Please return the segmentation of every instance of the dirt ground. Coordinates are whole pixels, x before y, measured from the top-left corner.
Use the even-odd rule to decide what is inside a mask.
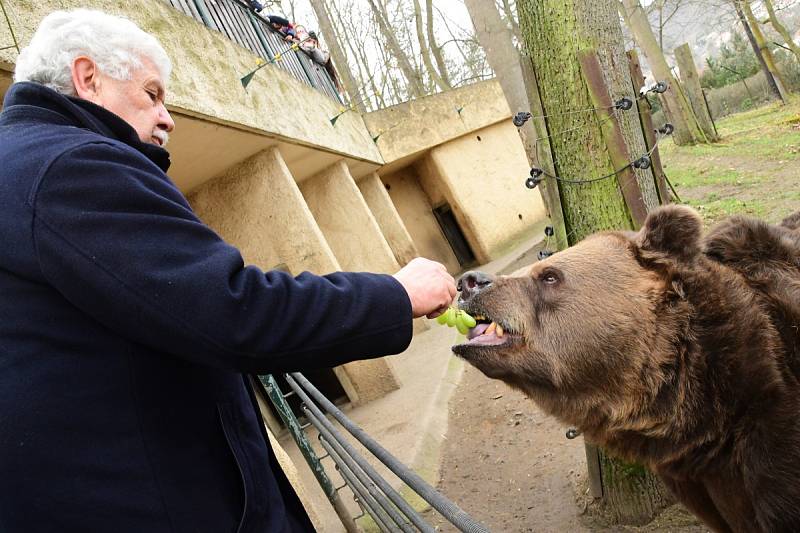
[[[626,531],[651,532],[706,532],[694,519],[677,506],[667,510],[651,525],[639,528],[609,526],[588,493],[583,442],[581,438],[570,440],[565,437],[567,427],[540,412],[532,401],[499,381],[489,379],[471,366],[467,366],[461,382],[450,403],[450,415],[438,489],[473,517],[494,532],[568,532],[572,533]],[[441,531],[458,531],[433,511],[428,511],[427,519]]]

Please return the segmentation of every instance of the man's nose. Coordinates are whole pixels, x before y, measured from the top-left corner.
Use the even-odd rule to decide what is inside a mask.
[[[161,103],[161,109],[159,113],[159,120],[158,127],[170,133],[174,130],[175,124],[171,116],[165,106]]]
[[[459,300],[464,301],[468,300],[489,286],[490,286],[494,279],[491,275],[478,271],[469,271],[461,276],[457,283],[457,288],[461,293]]]

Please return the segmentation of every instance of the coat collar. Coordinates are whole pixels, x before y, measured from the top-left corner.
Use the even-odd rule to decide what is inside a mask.
[[[121,142],[130,146],[143,154],[165,172],[170,166],[169,152],[159,146],[142,142],[133,128],[119,116],[91,102],[80,98],[63,95],[38,83],[28,82],[18,82],[11,86],[5,96],[3,113],[0,117],[0,125],[8,120],[24,118],[38,122],[46,121],[45,117],[89,130],[101,135]],[[34,110],[45,111],[38,113]]]

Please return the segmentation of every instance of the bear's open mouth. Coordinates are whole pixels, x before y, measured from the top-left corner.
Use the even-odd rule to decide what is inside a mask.
[[[478,313],[473,315],[477,323],[476,326],[470,329],[467,334],[467,342],[461,346],[501,346],[510,342],[515,333],[505,324],[502,321],[492,320],[483,315]]]

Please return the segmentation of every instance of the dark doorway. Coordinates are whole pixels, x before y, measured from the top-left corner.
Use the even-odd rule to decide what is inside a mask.
[[[459,263],[462,267],[466,267],[475,263],[476,259],[460,227],[457,222],[449,204],[444,204],[437,207],[433,208],[433,213],[437,221],[453,251]]]

